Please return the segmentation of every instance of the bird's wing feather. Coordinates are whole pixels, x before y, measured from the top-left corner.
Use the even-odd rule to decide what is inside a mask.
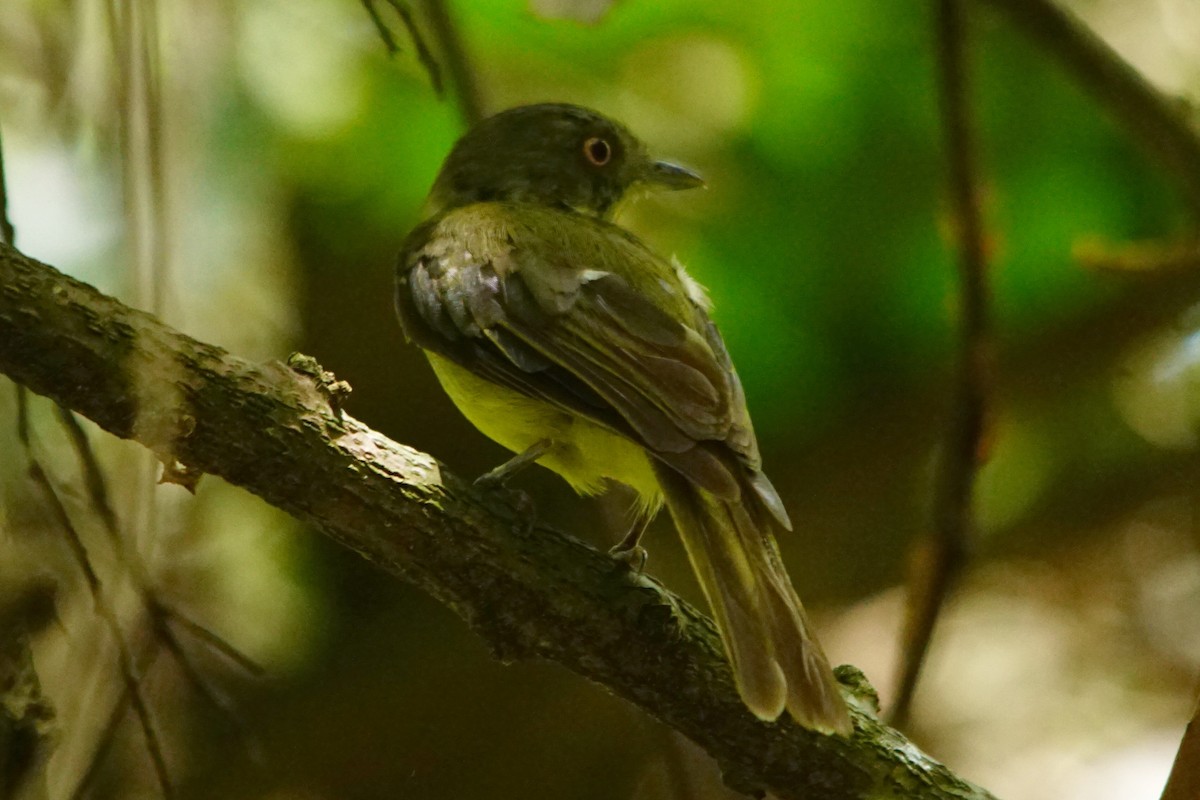
[[[494,382],[594,420],[631,439],[708,491],[732,499],[740,492],[734,471],[747,471],[760,479],[751,483],[774,515],[787,525],[786,515],[775,491],[759,470],[758,452],[740,384],[716,327],[685,285],[678,268],[653,254],[633,236],[611,224],[566,212],[522,207],[519,214],[503,204],[489,203],[453,211],[417,230],[402,258],[397,302],[408,336]]]

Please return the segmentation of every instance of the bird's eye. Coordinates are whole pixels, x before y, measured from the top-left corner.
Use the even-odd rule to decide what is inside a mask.
[[[603,166],[611,160],[612,154],[612,150],[611,146],[605,139],[597,137],[591,137],[584,142],[583,149],[585,156],[591,164],[598,166]]]

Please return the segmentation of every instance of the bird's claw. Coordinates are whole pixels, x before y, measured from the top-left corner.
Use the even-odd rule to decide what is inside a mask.
[[[496,475],[494,470],[478,476],[473,482],[473,486],[480,491],[489,492],[499,488],[504,488],[504,483],[503,476]]]
[[[608,550],[608,555],[619,565],[637,575],[641,574],[644,570],[648,557],[646,549],[639,545],[628,547],[618,545]]]

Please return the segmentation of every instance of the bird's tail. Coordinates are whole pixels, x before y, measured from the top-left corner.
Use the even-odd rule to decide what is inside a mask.
[[[724,500],[700,488],[668,466],[655,465],[665,499],[718,626],[743,701],[754,714],[764,720],[776,719],[785,707],[800,725],[823,732],[852,733],[851,718],[826,658],[809,625],[806,614],[782,564],[772,530],[780,526],[748,476],[739,479],[742,500]]]

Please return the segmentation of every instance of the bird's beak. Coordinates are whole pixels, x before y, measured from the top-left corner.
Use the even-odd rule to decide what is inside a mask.
[[[662,161],[653,162],[646,178],[647,182],[672,190],[689,189],[706,186],[705,181],[696,173],[678,165]]]

